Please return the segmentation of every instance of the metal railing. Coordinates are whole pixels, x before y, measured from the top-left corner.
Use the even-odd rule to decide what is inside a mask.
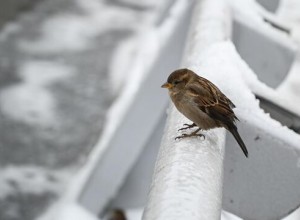
[[[143,220],[187,219],[191,220],[208,219],[220,219],[222,206],[223,167],[223,163],[225,139],[225,130],[217,129],[207,132],[205,140],[193,139],[176,141],[177,131],[183,124],[189,122],[170,104],[168,118],[164,135],[157,160],[147,205],[144,212]],[[227,5],[221,1],[197,1],[193,13],[193,17],[190,28],[189,37],[187,40],[186,51],[182,66],[187,67],[194,67],[200,62],[199,57],[204,49],[215,43],[221,42],[228,39],[228,31],[226,31],[226,21],[230,21]],[[207,21],[210,25],[206,26]]]

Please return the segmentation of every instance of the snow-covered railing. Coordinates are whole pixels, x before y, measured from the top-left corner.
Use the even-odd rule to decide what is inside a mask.
[[[229,135],[227,139],[224,178],[223,208],[236,214],[246,219],[280,219],[298,207],[300,199],[300,191],[297,183],[300,181],[299,162],[300,137],[295,126],[299,120],[300,113],[299,102],[299,91],[291,89],[296,85],[300,86],[299,69],[299,59],[295,58],[298,50],[297,46],[293,40],[290,27],[276,16],[266,11],[254,1],[246,1],[242,4],[236,0],[231,0],[234,21],[240,23],[240,31],[239,39],[233,36],[233,42],[238,53],[233,50],[227,54],[232,54],[231,58],[233,63],[241,74],[247,88],[251,90],[259,102],[248,99],[241,92],[240,97],[244,105],[239,114],[241,121],[247,123],[241,123],[240,131],[249,149],[250,160],[246,163],[241,157],[236,157],[234,152],[236,147],[234,141]],[[289,33],[275,27],[272,23],[285,28]],[[233,25],[233,29],[238,26]],[[237,33],[233,30],[233,35]]]
[[[149,196],[149,200],[144,212],[144,220],[153,219],[219,219],[221,207],[245,219],[280,219],[298,207],[300,202],[300,190],[297,185],[300,181],[299,163],[300,147],[300,135],[287,128],[277,115],[267,115],[261,107],[268,106],[273,109],[287,109],[282,114],[293,115],[292,121],[299,121],[300,109],[289,97],[298,100],[297,96],[289,90],[281,89],[291,87],[293,83],[289,79],[292,75],[295,82],[300,83],[299,77],[295,77],[295,66],[299,66],[294,59],[297,48],[285,28],[278,28],[276,17],[265,11],[254,1],[245,1],[231,0],[227,6],[226,1],[204,0],[197,2],[194,13],[183,66],[191,69],[214,82],[237,106],[235,111],[240,120],[238,124],[239,130],[249,150],[249,159],[244,158],[238,146],[230,135],[226,136],[226,154],[224,168],[223,203],[221,206],[222,195],[223,145],[224,131],[221,129],[205,132],[207,138],[203,140],[196,139],[174,141],[174,137],[178,135],[177,130],[184,123],[188,122],[179,114],[175,108],[171,105],[164,135],[157,161]],[[233,42],[229,41],[232,33]],[[227,9],[230,5],[232,13]],[[279,90],[273,89],[279,85]],[[232,20],[228,17],[232,14]],[[256,98],[260,98],[260,104]]]
[[[168,113],[168,118],[164,135],[157,160],[147,206],[144,211],[143,220],[186,219],[192,220],[207,219],[211,220],[216,219],[220,219],[222,206],[223,167],[223,163],[225,139],[225,130],[221,129],[215,129],[204,133],[206,137],[204,141],[197,138],[185,139],[178,141],[173,139],[179,135],[177,130],[185,123],[191,123],[179,113],[171,103]],[[210,71],[205,71],[206,68],[201,67],[201,59],[202,53],[209,47],[216,43],[225,41],[229,38],[228,25],[230,21],[229,9],[223,1],[205,0],[196,2],[193,14],[192,24],[186,46],[186,53],[183,62],[183,66],[193,69],[196,73],[209,78],[213,77],[214,72]],[[245,157],[241,153],[240,157]]]

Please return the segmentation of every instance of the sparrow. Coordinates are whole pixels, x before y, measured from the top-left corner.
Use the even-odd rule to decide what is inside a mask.
[[[178,130],[179,131],[189,129],[194,127],[198,127],[196,130],[189,134],[183,134],[175,138],[176,139],[197,136],[205,137],[204,135],[197,133],[201,130],[207,130],[222,127],[228,130],[233,136],[241,148],[246,157],[248,157],[248,151],[243,141],[238,132],[235,122],[239,120],[233,111],[234,105],[231,100],[222,93],[213,83],[206,79],[197,75],[197,74],[190,70],[185,68],[176,70],[170,74],[166,82],[160,87],[168,89],[170,98],[178,110],[186,117],[194,123],[190,124],[184,124],[185,127]]]

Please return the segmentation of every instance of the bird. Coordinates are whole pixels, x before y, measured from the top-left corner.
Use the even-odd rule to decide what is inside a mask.
[[[169,76],[166,83],[161,86],[163,88],[167,88],[171,99],[177,109],[187,118],[193,122],[192,124],[184,124],[184,127],[177,131],[181,131],[195,127],[199,127],[196,130],[189,134],[183,134],[174,139],[179,139],[196,136],[205,137],[204,135],[198,132],[202,130],[208,130],[222,127],[229,131],[233,136],[239,145],[246,157],[248,157],[248,151],[239,133],[236,125],[236,121],[239,121],[233,110],[235,106],[232,101],[221,92],[219,88],[210,81],[198,75],[190,69],[184,68],[173,71]]]

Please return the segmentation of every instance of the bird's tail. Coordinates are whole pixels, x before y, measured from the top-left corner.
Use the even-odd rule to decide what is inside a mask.
[[[229,126],[228,125],[228,129],[234,137],[244,153],[247,158],[248,156],[248,151],[243,141],[238,132],[237,127],[233,124]]]

